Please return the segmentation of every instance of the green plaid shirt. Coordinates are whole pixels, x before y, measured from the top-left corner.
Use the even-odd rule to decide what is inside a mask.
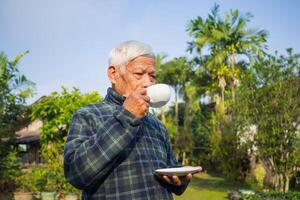
[[[158,200],[173,199],[172,192],[179,195],[183,193],[188,184],[177,186],[166,183],[157,178],[154,174],[155,169],[179,166],[172,153],[169,136],[165,127],[156,119],[149,114],[141,120],[137,118],[122,107],[125,98],[109,88],[108,93],[103,102],[87,106],[80,109],[74,114],[70,127],[64,151],[64,168],[66,179],[75,187],[83,190],[82,195],[82,199],[125,200],[134,200],[141,199]]]

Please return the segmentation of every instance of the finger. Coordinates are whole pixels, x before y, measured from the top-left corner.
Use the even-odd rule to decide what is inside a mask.
[[[150,106],[151,105],[147,102],[144,103],[144,104],[148,112]]]
[[[181,185],[181,180],[177,177],[179,176],[172,176],[172,180],[175,185]]]
[[[143,97],[145,101],[146,102],[150,103],[150,97],[146,95],[143,96]]]
[[[163,178],[162,176],[163,180],[169,183],[172,183],[168,176],[163,176]]]
[[[146,103],[143,98],[139,97],[137,99],[137,104],[138,102],[137,107],[138,105],[140,109],[144,109],[144,106],[146,106],[145,103]]]
[[[186,180],[190,181],[192,179],[193,175],[190,173],[185,177],[186,179]]]
[[[147,101],[146,103],[143,99],[140,99],[140,109],[141,109],[148,112],[150,105]]]

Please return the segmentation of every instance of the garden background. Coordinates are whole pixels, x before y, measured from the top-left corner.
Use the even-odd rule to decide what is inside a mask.
[[[184,195],[174,199],[264,199],[268,197],[275,199],[300,199],[300,66],[299,62],[300,40],[298,1],[253,1],[249,2],[233,1],[188,1],[184,2],[164,1],[143,2],[139,1],[33,1],[8,1],[0,0],[0,185],[0,199],[12,199],[14,192],[29,192],[35,198],[51,198],[66,199],[80,197],[80,192],[65,181],[63,173],[63,149],[72,115],[79,108],[85,105],[101,101],[110,85],[105,72],[110,49],[120,42],[131,39],[139,40],[150,44],[156,53],[157,82],[169,84],[172,89],[172,98],[168,105],[159,109],[152,109],[151,113],[161,121],[168,128],[175,156],[184,165],[201,165],[205,171],[194,176],[193,180]]]

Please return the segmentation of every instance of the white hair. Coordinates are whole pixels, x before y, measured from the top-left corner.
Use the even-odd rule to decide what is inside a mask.
[[[139,56],[144,56],[155,57],[151,47],[147,44],[137,41],[127,41],[120,44],[116,47],[112,49],[109,55],[109,66],[123,67],[127,65],[130,61],[138,57]]]

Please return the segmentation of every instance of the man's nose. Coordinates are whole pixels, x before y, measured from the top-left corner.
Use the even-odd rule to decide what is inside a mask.
[[[154,84],[154,83],[155,82],[151,81],[151,77],[147,75],[146,75],[143,81],[143,87],[148,87]]]

